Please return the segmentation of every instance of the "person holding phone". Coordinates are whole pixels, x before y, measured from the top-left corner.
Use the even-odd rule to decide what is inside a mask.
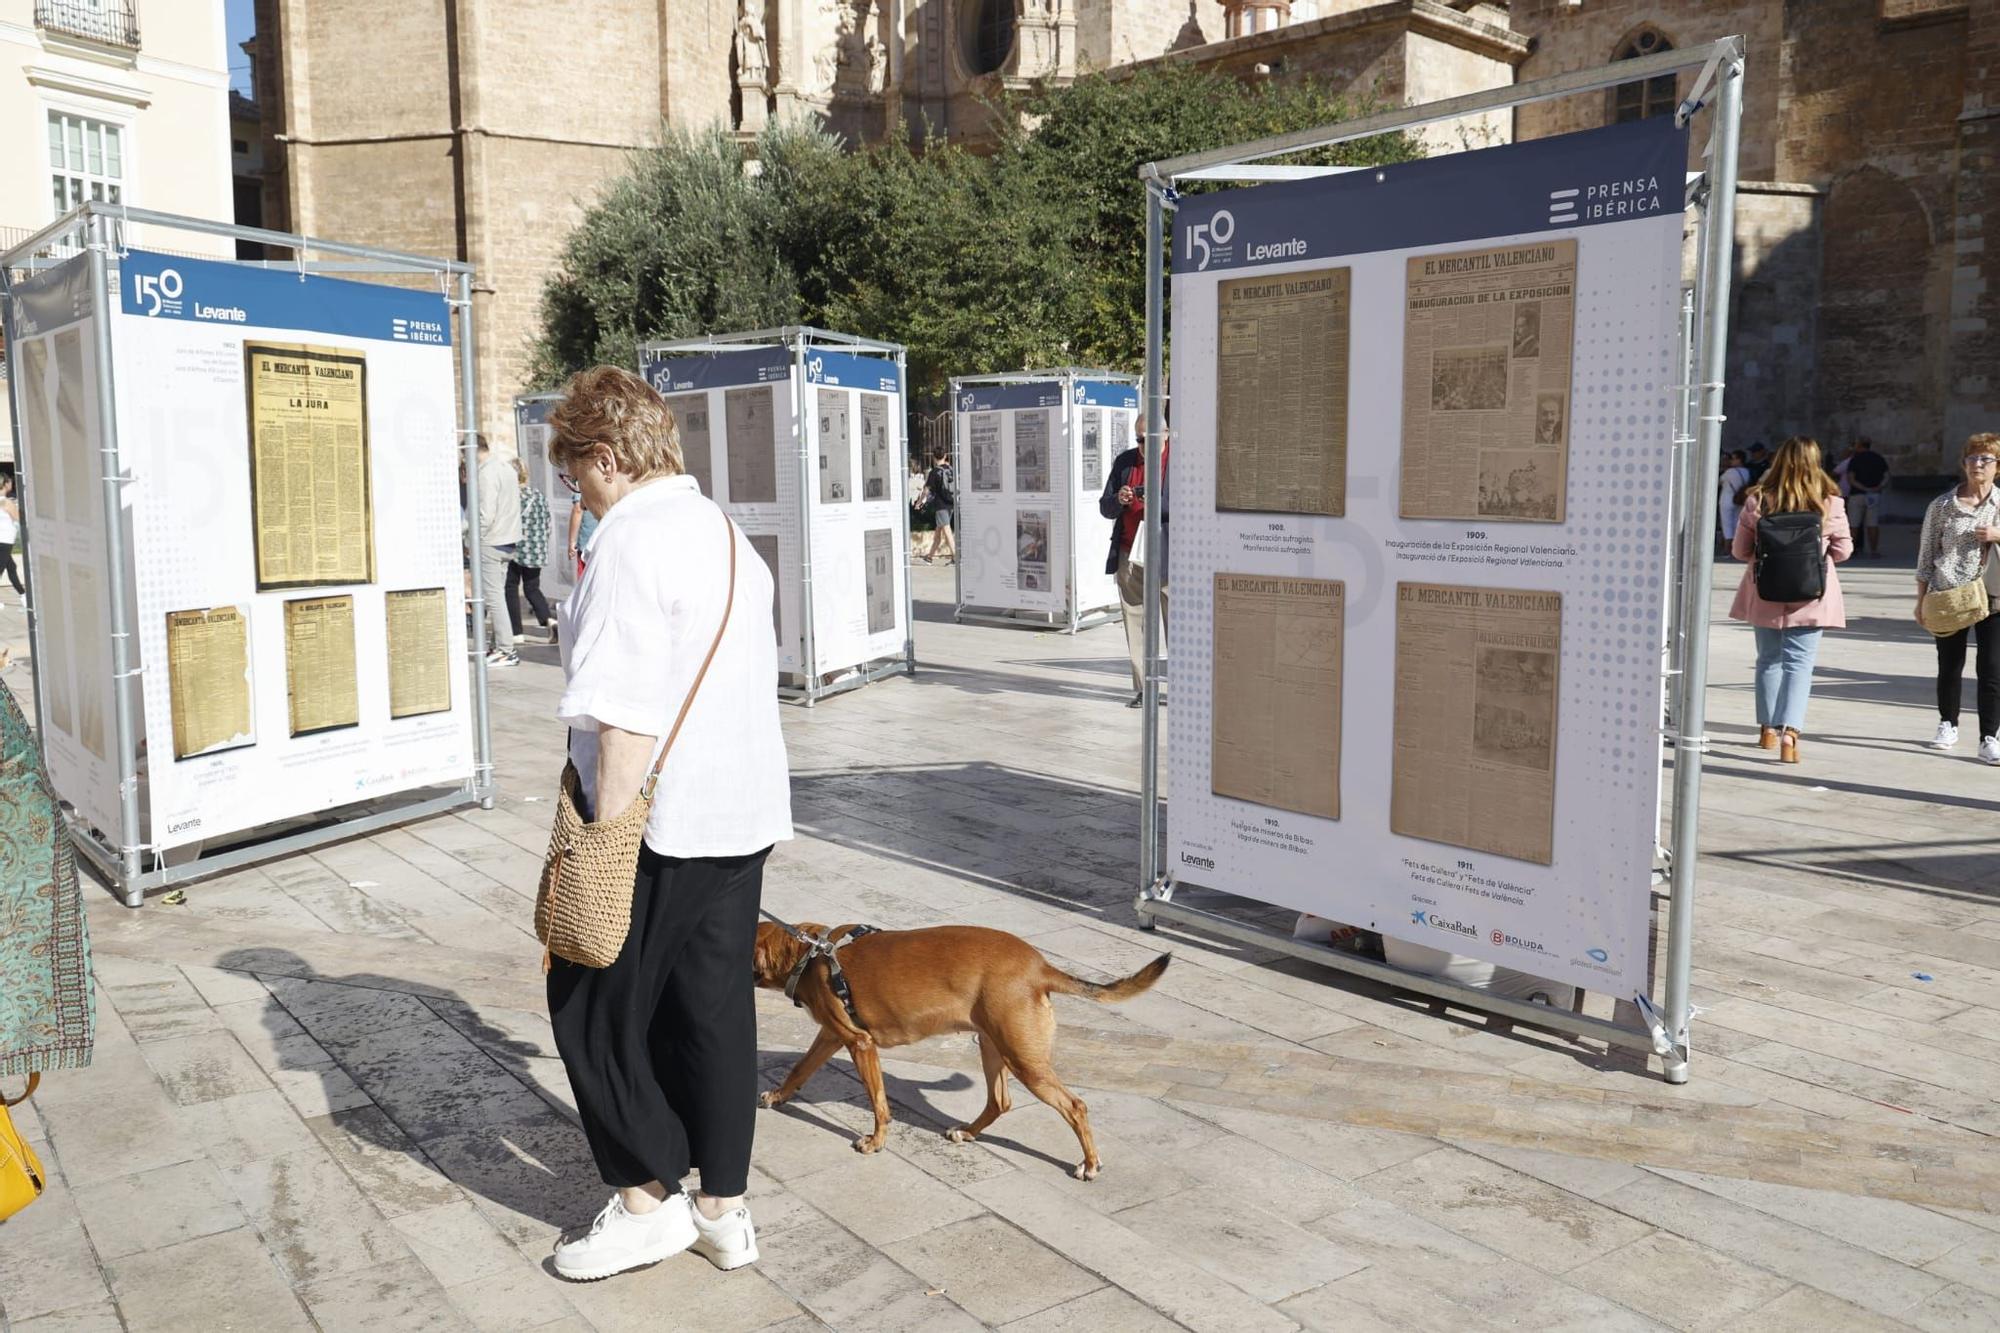
[[[1144,559],[1158,559],[1161,572],[1160,607],[1163,624],[1167,609],[1166,538],[1167,509],[1162,478],[1158,499],[1161,511],[1161,540],[1159,552],[1145,552],[1138,562],[1132,558],[1135,543],[1144,521],[1148,482],[1145,472],[1145,428],[1143,416],[1134,416],[1134,445],[1114,457],[1099,504],[1101,515],[1114,522],[1105,572],[1116,576],[1135,692],[1127,707],[1138,708],[1143,702],[1144,668]],[[1164,472],[1167,454],[1163,440],[1161,459]]]

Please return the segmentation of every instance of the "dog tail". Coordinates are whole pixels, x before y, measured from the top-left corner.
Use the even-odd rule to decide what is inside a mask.
[[[1098,1002],[1116,1002],[1126,1000],[1151,988],[1163,974],[1171,960],[1171,954],[1162,954],[1137,972],[1114,982],[1098,983],[1076,977],[1051,965],[1047,965],[1047,979],[1052,990],[1062,993],[1082,996]]]

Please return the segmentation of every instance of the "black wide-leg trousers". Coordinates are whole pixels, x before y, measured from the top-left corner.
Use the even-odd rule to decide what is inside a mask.
[[[555,959],[548,977],[548,1001],[555,1039],[577,1102],[583,1127],[603,1181],[618,1189],[658,1180],[671,1191],[691,1167],[700,1169],[702,1191],[721,1198],[745,1194],[755,1121],[757,1042],[752,967],[766,850],[731,858],[668,858],[642,848],[627,941],[615,963],[599,970]]]

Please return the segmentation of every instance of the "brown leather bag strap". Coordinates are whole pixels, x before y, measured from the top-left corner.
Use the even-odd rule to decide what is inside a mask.
[[[733,609],[737,570],[737,553],[734,524],[724,512],[725,528],[729,546],[729,579],[728,594],[723,617],[704,660],[642,789],[641,797],[649,803],[652,799],[657,780],[692,705],[703,683],[728,626]]]
[[[6,1098],[4,1094],[0,1094],[0,1108],[12,1107],[23,1103],[33,1096],[40,1081],[40,1073],[29,1073],[26,1087],[19,1098],[11,1099]]]

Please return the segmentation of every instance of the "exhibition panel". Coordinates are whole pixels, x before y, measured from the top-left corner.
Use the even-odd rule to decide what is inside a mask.
[[[528,473],[528,486],[544,496],[550,515],[549,548],[542,571],[541,588],[552,603],[568,595],[576,585],[578,570],[567,554],[568,525],[576,496],[565,484],[550,460],[548,447],[551,431],[547,423],[548,413],[560,396],[551,392],[518,396],[514,403],[516,451]]]
[[[955,532],[958,554],[956,620],[1062,628],[1071,633],[1116,617],[1119,597],[1114,573],[1105,570],[1113,523],[1099,511],[1100,494],[1117,455],[1133,446],[1139,394],[1132,378],[1104,371],[1067,369],[955,378],[951,383],[954,433]]]
[[[484,621],[477,571],[466,574],[461,519],[479,520],[459,473],[470,460],[470,347],[455,362],[451,336],[470,281],[464,265],[219,224],[91,204],[0,259],[2,300],[24,369],[13,383],[23,451],[37,690],[52,781],[73,812],[78,845],[136,906],[145,889],[492,795],[482,655],[472,649]],[[302,257],[275,267],[125,249],[113,239],[128,219],[285,245]],[[435,290],[323,277],[306,253],[339,253],[341,272],[429,275]],[[53,263],[76,240],[84,255]]]
[[[890,672],[915,670],[908,580],[909,512],[902,444],[905,415],[901,347],[798,327],[642,346],[639,369],[674,411],[686,471],[741,527],[772,566],[781,693],[807,703]]]
[[[1256,932],[1172,900],[1176,883],[1203,886],[1358,927],[1466,964],[1509,971],[1639,1002],[1645,1029],[1545,1008],[1551,1025],[1657,1051],[1675,1079],[1686,1078],[1686,975],[1702,689],[1707,543],[1682,537],[1711,520],[1695,485],[1718,442],[1727,274],[1705,264],[1700,385],[1685,382],[1682,262],[1690,214],[1688,117],[1718,72],[1717,178],[1694,191],[1703,246],[1726,245],[1742,49],[1734,38],[1661,64],[1708,66],[1679,115],[1351,172],[1293,168],[1280,182],[1180,196],[1172,172],[1226,179],[1229,165],[1465,114],[1475,97],[1149,167],[1149,222],[1170,266],[1174,369],[1172,569],[1149,574],[1144,919],[1172,918],[1242,936]],[[1307,944],[1289,950],[1518,1017],[1537,1007]],[[1663,768],[1662,663],[1683,664],[1670,692],[1680,740],[1670,853],[1659,844]],[[1161,584],[1173,586],[1165,809],[1156,805]],[[1652,1005],[1654,884],[1669,876],[1674,888],[1665,1018]],[[1606,69],[1479,96],[1497,107],[1612,86],[1628,73]],[[1162,369],[1166,310],[1149,292],[1148,373]],[[1665,655],[1670,593],[1689,590],[1675,622],[1690,642]],[[1701,454],[1689,459],[1689,419],[1699,416]],[[1164,393],[1147,403],[1157,429]]]

